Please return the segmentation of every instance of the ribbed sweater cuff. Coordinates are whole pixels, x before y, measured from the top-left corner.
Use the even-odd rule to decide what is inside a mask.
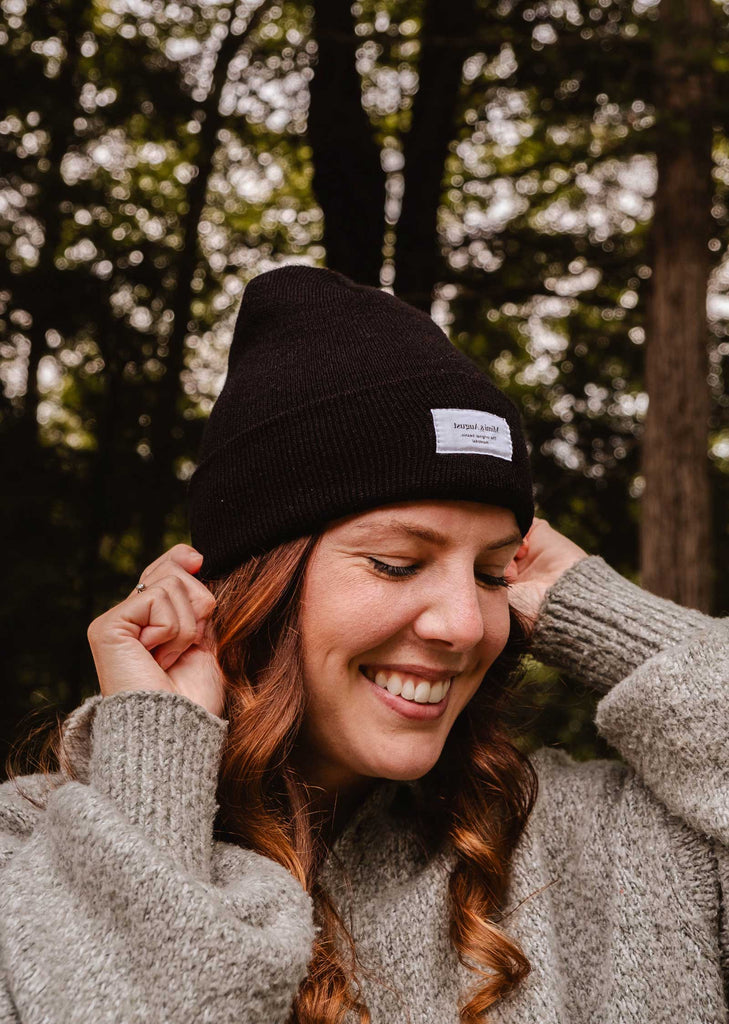
[[[127,691],[102,699],[97,707],[92,726],[92,750],[89,768],[89,782],[112,801],[117,808],[131,823],[140,827],[157,848],[167,850],[179,864],[198,877],[208,877],[212,851],[213,824],[217,809],[216,790],[220,760],[228,726],[227,722],[207,712],[203,707],[181,695],[159,691]]]
[[[599,557],[589,557],[578,562],[563,574],[548,591],[542,605],[531,640],[530,649],[535,658],[601,690],[608,690],[660,650],[686,640],[696,632],[712,624],[711,618],[653,595],[630,582],[616,572]]]

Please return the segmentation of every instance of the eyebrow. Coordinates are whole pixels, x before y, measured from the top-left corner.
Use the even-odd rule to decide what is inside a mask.
[[[436,530],[406,521],[392,519],[371,524],[364,522],[355,525],[354,529],[358,532],[381,532],[386,531],[400,534],[409,538],[416,538],[427,542],[439,547],[446,547],[450,542],[449,538]],[[519,532],[515,532],[505,537],[484,545],[483,550],[496,550],[521,541],[522,537]]]

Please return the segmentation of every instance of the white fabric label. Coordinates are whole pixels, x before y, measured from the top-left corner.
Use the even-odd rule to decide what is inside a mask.
[[[505,419],[496,415],[482,411],[465,409],[431,409],[436,435],[436,452],[446,454],[475,453],[488,455],[510,461],[512,460],[512,443],[509,425]]]

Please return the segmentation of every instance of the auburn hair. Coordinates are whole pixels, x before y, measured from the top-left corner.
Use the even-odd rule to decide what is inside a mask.
[[[358,978],[374,975],[359,963],[352,938],[317,874],[328,851],[311,808],[310,793],[291,756],[303,721],[305,704],[299,610],[305,568],[319,538],[310,535],[285,543],[240,565],[224,578],[207,583],[217,600],[208,626],[225,679],[225,705],[222,714],[230,722],[218,779],[215,838],[247,847],[283,865],[311,895],[318,928],[307,975],[297,994],[288,1024],[342,1024],[350,1010],[359,1016],[360,1024],[372,1024]],[[513,612],[509,640],[451,729],[438,762],[420,781],[421,798],[414,805],[417,826],[426,851],[434,852],[448,841],[456,856],[450,879],[450,937],[461,963],[476,975],[474,987],[459,1008],[461,1024],[482,1024],[489,1007],[512,991],[530,972],[530,963],[518,945],[500,929],[501,905],[509,880],[511,855],[525,827],[537,795],[537,776],[527,757],[512,742],[505,720],[525,633]],[[57,785],[75,775],[64,745],[60,720],[32,765],[48,775],[58,763]],[[9,757],[5,769],[18,786],[16,758]],[[23,796],[42,807],[38,800],[18,787]],[[37,742],[37,729],[26,742]]]
[[[210,622],[226,684],[226,716],[230,724],[219,777],[217,836],[258,851],[286,867],[312,896],[318,930],[308,974],[297,995],[288,1024],[341,1024],[352,1009],[363,1024],[371,1022],[357,975],[366,969],[358,964],[353,941],[317,875],[327,851],[309,811],[309,792],[290,759],[305,712],[299,608],[305,567],[318,539],[307,536],[284,544],[239,566],[224,579],[209,584],[217,600]],[[426,849],[433,852],[449,840],[457,858],[449,883],[451,912],[450,937],[462,964],[475,973],[479,981],[460,1011],[461,1024],[478,1024],[489,1007],[512,990],[528,975],[531,965],[517,944],[499,928],[500,906],[508,885],[511,856],[536,799],[537,778],[529,759],[512,744],[504,719],[524,632],[513,614],[508,644],[452,728],[436,766],[422,779],[423,802],[415,808],[419,830]]]

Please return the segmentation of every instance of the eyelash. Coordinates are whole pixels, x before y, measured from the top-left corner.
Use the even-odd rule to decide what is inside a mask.
[[[377,571],[384,575],[394,578],[410,577],[415,574],[419,567],[418,565],[408,566],[394,566],[379,560],[371,556],[367,556],[369,560]],[[504,576],[492,576],[488,574],[476,574],[477,579],[481,582],[490,587],[501,587],[508,588],[510,585]]]

